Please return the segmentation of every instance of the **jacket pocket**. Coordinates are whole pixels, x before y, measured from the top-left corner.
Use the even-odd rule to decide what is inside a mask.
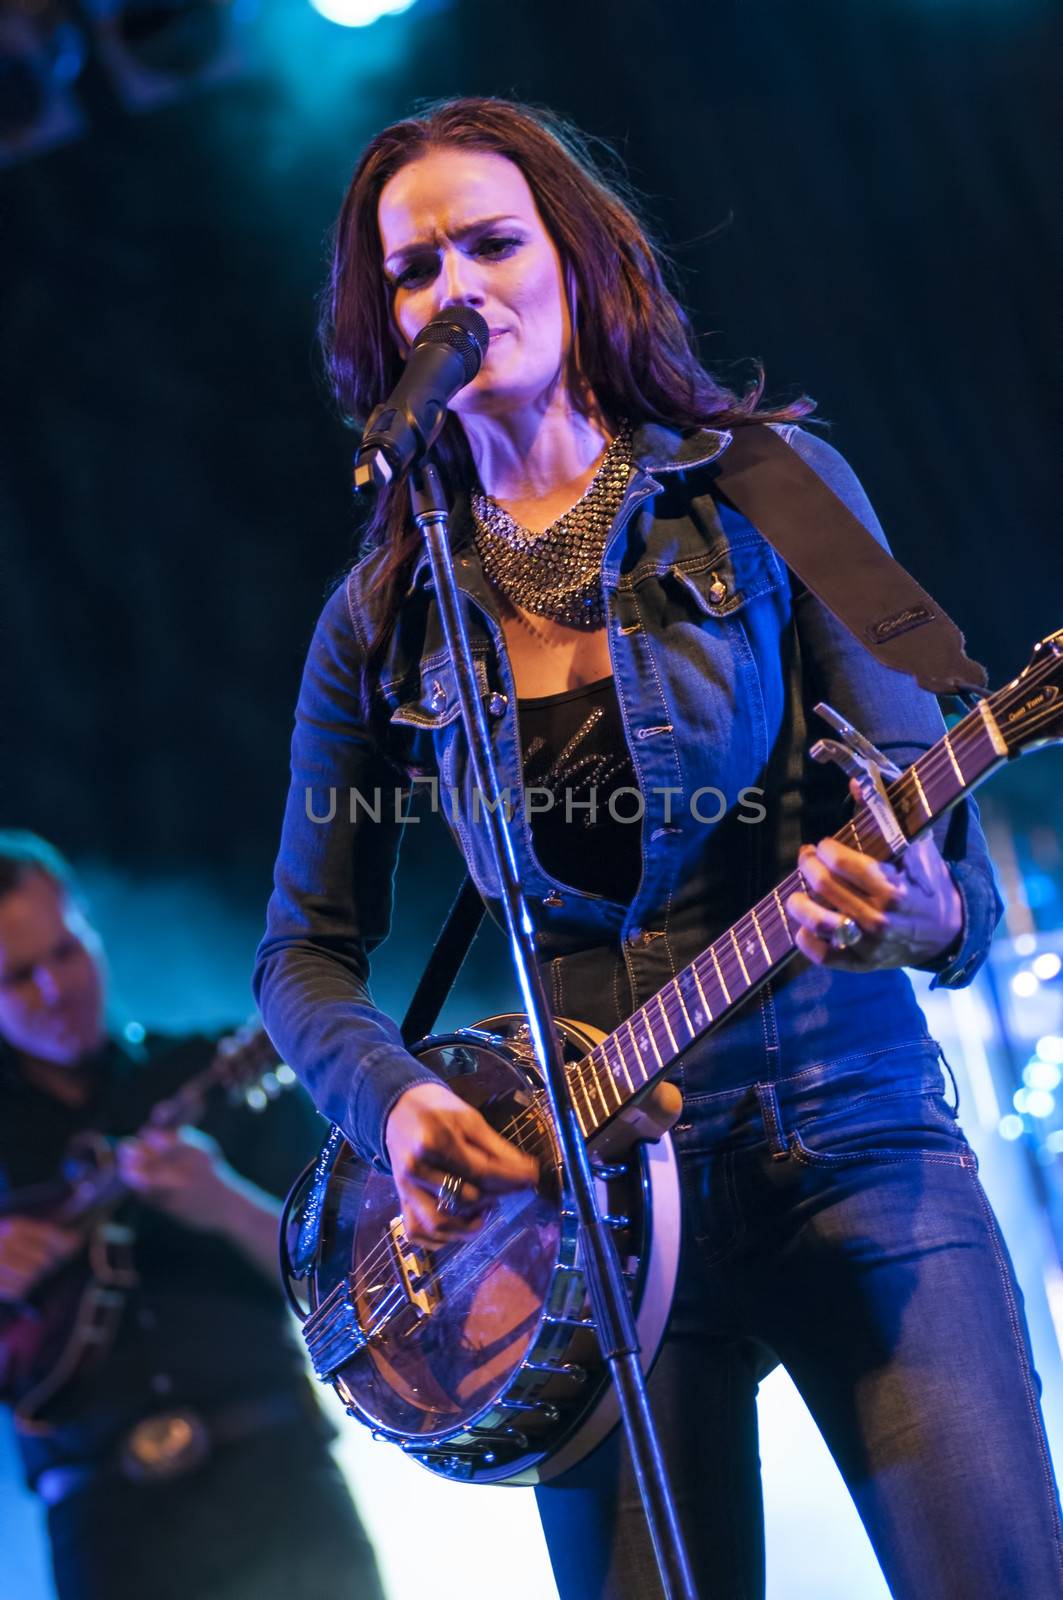
[[[402,698],[402,685],[399,689],[399,702],[391,713],[390,721],[394,724],[424,729],[442,729],[459,719],[461,710],[455,668],[451,661],[447,660],[423,668],[419,680],[414,683],[415,693],[409,698]],[[474,656],[477,685],[482,699],[490,692],[485,659],[481,656]]]
[[[720,619],[732,616],[754,600],[779,590],[787,583],[786,570],[779,559],[762,538],[735,540],[703,555],[673,563],[666,575],[692,599],[698,611],[707,616]]]

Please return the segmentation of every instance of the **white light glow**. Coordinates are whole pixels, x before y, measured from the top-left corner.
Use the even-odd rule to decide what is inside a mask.
[[[1028,1090],[1026,1094],[1025,1108],[1026,1113],[1035,1118],[1042,1119],[1050,1117],[1054,1112],[1056,1103],[1054,1095],[1047,1090],[1038,1088]]]
[[[1036,948],[1036,936],[1032,933],[1025,932],[1016,936],[1013,942],[1013,947],[1016,955],[1024,957],[1033,953]]]
[[[1011,981],[1011,987],[1014,994],[1020,998],[1028,998],[1035,994],[1039,987],[1039,979],[1031,970],[1023,970],[1014,975]]]
[[[401,14],[411,7],[415,0],[311,0],[312,7],[327,20],[345,27],[365,27],[385,16]]]
[[[1047,1035],[1038,1039],[1036,1046],[1036,1053],[1044,1061],[1063,1066],[1063,1036]]]
[[[998,1126],[998,1131],[1001,1137],[1009,1141],[1017,1140],[1022,1134],[1024,1125],[1020,1116],[1013,1114],[1008,1114],[1002,1118]]]
[[[1045,1141],[1045,1147],[1054,1154],[1058,1154],[1063,1153],[1063,1129],[1057,1129],[1047,1135]]]
[[[1040,981],[1049,981],[1058,975],[1063,967],[1063,961],[1058,954],[1051,952],[1045,952],[1035,958],[1032,964],[1032,971]]]
[[[1034,1057],[1023,1070],[1023,1081],[1028,1088],[1052,1091],[1059,1086],[1061,1079],[1061,1067],[1055,1063]]]

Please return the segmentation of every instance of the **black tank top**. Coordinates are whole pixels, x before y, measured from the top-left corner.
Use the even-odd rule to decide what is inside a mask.
[[[614,679],[610,676],[559,694],[518,700],[518,713],[528,810],[535,853],[543,868],[554,878],[577,889],[626,904],[634,897],[641,872],[641,796],[625,737]]]

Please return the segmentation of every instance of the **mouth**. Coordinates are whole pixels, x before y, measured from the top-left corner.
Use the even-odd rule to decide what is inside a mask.
[[[489,335],[489,343],[493,343],[510,331],[504,327],[499,329],[491,329]]]

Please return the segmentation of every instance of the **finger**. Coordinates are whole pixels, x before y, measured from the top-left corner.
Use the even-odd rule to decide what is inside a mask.
[[[467,1125],[463,1124],[461,1130],[466,1142],[463,1165],[469,1166],[469,1175],[479,1181],[485,1189],[495,1190],[518,1188],[533,1184],[538,1178],[538,1163],[535,1158],[501,1136],[481,1117]]]
[[[805,930],[829,946],[831,938],[848,919],[848,914],[834,910],[798,891],[788,897],[786,904],[788,915],[799,924],[800,929]]]
[[[885,926],[886,908],[874,904],[855,888],[833,874],[813,852],[809,851],[801,860],[801,873],[807,887],[808,896],[846,917],[850,917],[857,921],[864,933],[880,934]]]
[[[808,876],[806,868],[825,867],[832,876],[871,900],[879,907],[887,909],[895,902],[896,878],[886,870],[884,864],[834,839],[826,838],[814,847],[804,845],[800,853],[800,864],[803,875]]]
[[[161,1154],[172,1152],[176,1149],[179,1143],[179,1136],[176,1130],[165,1128],[149,1127],[141,1137],[139,1141],[152,1150]]]
[[[831,951],[827,942],[819,938],[804,926],[799,926],[794,935],[794,943],[798,950],[816,965],[823,965]]]
[[[17,1274],[24,1275],[38,1271],[52,1264],[54,1254],[40,1241],[28,1240],[13,1242],[3,1251],[3,1264],[6,1269]]]
[[[428,1196],[417,1190],[407,1191],[401,1195],[404,1223],[407,1236],[416,1243],[432,1246],[439,1246],[458,1241],[467,1235],[478,1231],[483,1221],[483,1217],[467,1218],[456,1215],[441,1215]]]
[[[461,1186],[454,1198],[456,1204],[463,1211],[477,1209],[485,1197],[482,1189],[471,1178],[465,1177],[453,1171],[445,1171],[437,1166],[418,1163],[410,1172],[411,1179],[421,1189],[431,1197],[437,1208],[440,1193],[448,1178],[458,1178]]]

